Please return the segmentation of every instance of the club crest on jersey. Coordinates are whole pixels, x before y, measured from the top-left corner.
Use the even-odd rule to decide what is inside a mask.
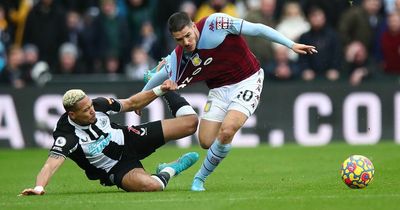
[[[100,127],[105,127],[106,126],[108,122],[107,119],[103,118],[99,118],[99,123]]]
[[[193,65],[197,67],[198,66],[202,63],[202,62],[201,58],[200,58],[198,53],[196,53],[191,59]]]
[[[216,29],[218,30],[222,29],[226,29],[230,28],[232,24],[233,24],[231,19],[227,17],[216,17]]]

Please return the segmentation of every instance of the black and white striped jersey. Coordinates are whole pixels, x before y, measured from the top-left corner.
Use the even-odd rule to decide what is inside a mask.
[[[121,126],[110,121],[109,114],[118,113],[121,109],[121,105],[119,101],[113,99],[101,98],[97,98],[92,100],[96,115],[97,121],[93,124],[86,126],[82,126],[75,123],[69,118],[67,113],[64,113],[60,118],[53,133],[53,136],[55,140],[50,152],[70,158],[80,166],[85,171],[88,178],[91,179],[98,179],[105,176],[118,161],[122,156],[124,149],[124,131],[128,128],[125,126]]]

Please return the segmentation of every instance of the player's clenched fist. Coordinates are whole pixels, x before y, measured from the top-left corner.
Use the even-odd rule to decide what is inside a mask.
[[[167,79],[169,80],[165,80],[163,83],[162,82],[161,89],[163,92],[176,90],[177,88],[177,84],[171,80]]]

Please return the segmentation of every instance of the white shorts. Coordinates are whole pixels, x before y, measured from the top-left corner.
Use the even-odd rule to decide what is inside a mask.
[[[263,87],[264,73],[263,69],[260,70],[248,78],[238,83],[230,85],[223,86],[218,88],[210,89],[206,104],[204,108],[202,119],[219,122],[222,122],[226,115],[229,110],[235,110],[240,112],[244,114],[249,117],[254,113],[259,103],[260,99],[261,92]]]

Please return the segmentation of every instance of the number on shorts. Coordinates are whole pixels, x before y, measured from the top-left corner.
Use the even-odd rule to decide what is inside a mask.
[[[250,90],[246,90],[243,92],[242,90],[237,96],[238,99],[242,98],[243,100],[247,102],[251,100],[253,98],[254,92]]]

